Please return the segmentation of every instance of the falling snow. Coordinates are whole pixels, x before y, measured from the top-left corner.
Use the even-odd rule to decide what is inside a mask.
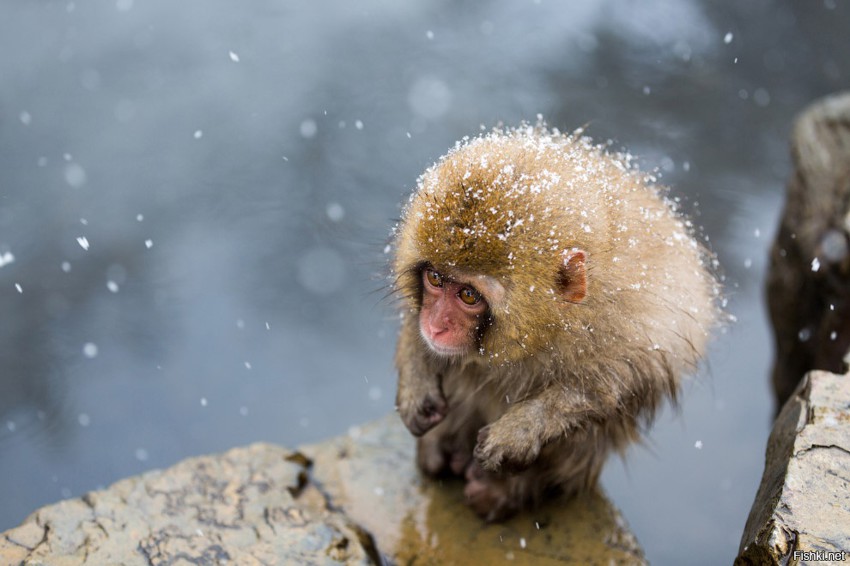
[[[72,187],[77,188],[84,186],[87,180],[87,174],[84,168],[78,164],[74,163],[70,163],[65,167],[64,174],[65,181]]]
[[[77,243],[85,250],[87,251],[89,248],[89,242],[85,236],[81,236],[76,238]]]
[[[338,222],[342,220],[345,215],[345,211],[343,207],[338,202],[332,202],[327,205],[326,212],[329,219],[334,222]]]
[[[432,76],[423,76],[415,80],[408,93],[408,104],[419,119],[431,120],[439,118],[446,114],[451,106],[451,102],[453,98],[452,91],[446,82],[439,78]],[[414,129],[418,133],[424,128],[418,127]]]
[[[298,260],[296,268],[296,278],[305,290],[317,295],[329,295],[339,290],[343,285],[345,278],[345,262],[342,256],[334,249],[322,247],[308,249]]]
[[[307,139],[311,139],[315,137],[317,133],[318,127],[316,122],[312,119],[308,119],[303,121],[300,125],[300,133],[303,138]]]
[[[771,98],[768,91],[763,88],[757,88],[753,93],[753,100],[757,106],[764,107],[768,106],[770,104]]]

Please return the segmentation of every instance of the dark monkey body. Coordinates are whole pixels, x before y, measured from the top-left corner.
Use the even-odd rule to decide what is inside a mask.
[[[694,370],[719,315],[717,282],[707,268],[708,254],[694,238],[690,227],[647,176],[630,167],[625,157],[609,154],[580,135],[567,136],[541,128],[526,127],[496,132],[461,143],[422,175],[395,231],[394,277],[405,306],[396,356],[399,378],[397,406],[404,423],[418,437],[418,464],[427,475],[450,473],[466,476],[467,503],[486,520],[504,519],[553,489],[572,494],[595,485],[606,456],[638,439],[663,399],[676,397],[682,374]]]

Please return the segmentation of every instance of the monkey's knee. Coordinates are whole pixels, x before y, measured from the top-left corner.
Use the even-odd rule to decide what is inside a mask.
[[[441,436],[437,430],[420,438],[417,443],[417,464],[424,473],[430,476],[437,476],[447,474],[458,476],[463,476],[472,458],[472,450],[468,443],[459,442],[457,437]]]
[[[428,434],[418,439],[417,444],[417,463],[422,472],[430,476],[438,476],[445,472],[448,468],[448,461],[447,456],[441,445],[440,436],[433,434]]]
[[[456,448],[451,453],[449,459],[449,466],[453,474],[457,476],[464,476],[465,471],[472,461],[472,455],[469,449],[463,450],[465,449]]]

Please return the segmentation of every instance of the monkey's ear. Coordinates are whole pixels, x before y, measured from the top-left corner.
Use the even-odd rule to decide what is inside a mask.
[[[586,254],[583,250],[573,249],[564,253],[563,262],[559,267],[558,274],[558,289],[562,296],[570,303],[580,303],[587,296]]]

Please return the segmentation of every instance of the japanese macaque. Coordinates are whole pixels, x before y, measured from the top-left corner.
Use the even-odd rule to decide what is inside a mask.
[[[625,156],[610,154],[577,132],[571,136],[532,126],[496,132],[460,143],[421,176],[394,234],[393,277],[405,306],[395,360],[399,374],[397,408],[406,426],[418,438],[417,463],[427,475],[452,474],[466,477],[465,494],[470,507],[487,521],[501,521],[555,491],[571,495],[594,486],[607,455],[638,439],[664,398],[675,399],[683,373],[694,370],[718,316],[719,285],[707,266],[712,258],[694,237],[690,223],[681,217],[649,177],[632,168]]]

